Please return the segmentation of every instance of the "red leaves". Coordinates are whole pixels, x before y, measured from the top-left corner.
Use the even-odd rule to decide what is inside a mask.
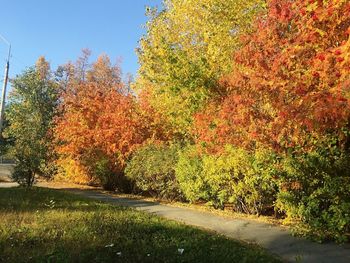
[[[339,49],[338,48],[335,52],[335,55],[338,56],[342,54],[342,51]]]
[[[247,40],[242,48],[234,54],[234,71],[222,81],[228,92],[219,106],[219,111],[208,111],[205,117],[201,116],[202,122],[197,119],[198,141],[204,139],[209,143],[230,143],[239,146],[248,147],[257,142],[273,147],[278,150],[287,148],[293,145],[309,145],[309,136],[323,136],[329,133],[339,133],[341,128],[350,118],[350,109],[348,100],[350,89],[349,84],[350,57],[348,56],[350,49],[348,38],[343,37],[349,33],[350,18],[344,10],[350,10],[350,2],[337,0],[333,1],[269,0],[268,16],[257,19],[255,26],[255,32],[250,35],[242,37]],[[209,127],[213,122],[217,125],[205,133],[205,127]]]
[[[324,61],[326,58],[327,57],[323,54],[319,54],[318,56],[317,54],[317,59],[321,60],[319,61]]]
[[[269,4],[269,13],[270,17],[276,19],[281,23],[286,23],[292,18],[294,14],[293,13],[292,6],[293,2],[291,1],[279,1],[281,2],[275,1],[270,1]]]
[[[312,73],[313,77],[318,78],[320,77],[320,73],[318,72],[314,72]]]
[[[346,29],[346,34],[349,35],[350,35],[350,27],[348,27],[347,31]]]
[[[319,19],[316,13],[313,13],[312,16],[311,16],[314,21],[318,21]]]
[[[332,16],[334,13],[334,8],[333,7],[329,7],[328,9],[327,7],[327,14],[328,16]]]

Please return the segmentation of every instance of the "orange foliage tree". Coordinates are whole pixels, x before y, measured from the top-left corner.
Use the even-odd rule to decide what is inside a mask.
[[[149,137],[147,126],[144,122],[140,111],[134,97],[128,93],[121,79],[119,67],[111,66],[108,56],[100,56],[90,68],[86,66],[87,55],[75,67],[70,65],[66,71],[66,76],[61,95],[61,115],[56,121],[55,133],[57,142],[57,150],[61,157],[62,163],[73,165],[75,169],[71,168],[71,171],[80,173],[83,178],[101,183],[106,189],[125,188],[125,180],[123,174],[125,164],[128,157],[136,147],[144,142],[145,138]]]
[[[243,45],[241,49],[234,54],[234,69],[231,74],[222,80],[222,85],[227,91],[227,95],[207,108],[206,112],[197,115],[195,129],[198,140],[214,144],[221,144],[231,143],[239,146],[250,147],[254,146],[256,142],[260,142],[279,151],[298,146],[308,150],[315,141],[320,142],[325,135],[333,134],[340,138],[340,144],[346,144],[348,139],[344,130],[348,130],[350,113],[349,101],[350,97],[350,1],[332,0],[327,1],[317,0],[302,1],[282,0],[269,0],[267,16],[259,16],[254,25],[254,33],[242,37]]]

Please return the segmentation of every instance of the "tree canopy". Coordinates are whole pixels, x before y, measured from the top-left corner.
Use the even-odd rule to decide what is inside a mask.
[[[53,171],[50,163],[53,159],[53,155],[52,134],[51,129],[53,124],[52,120],[56,113],[56,108],[58,100],[58,89],[56,84],[52,79],[49,63],[41,56],[37,62],[35,67],[30,68],[14,79],[12,83],[12,91],[8,108],[6,113],[6,117],[10,124],[5,131],[5,136],[10,137],[14,139],[14,144],[11,149],[12,155],[15,159],[17,164],[14,174],[14,178],[19,182],[24,184],[31,185],[36,174],[47,176],[52,176]]]

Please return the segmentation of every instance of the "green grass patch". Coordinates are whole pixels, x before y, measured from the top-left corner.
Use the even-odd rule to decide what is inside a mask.
[[[120,207],[82,197],[62,191],[42,188],[13,188],[0,190],[0,262],[144,262],[281,262],[258,247],[243,244],[222,236],[128,208]],[[183,249],[183,254],[179,253],[179,249]]]

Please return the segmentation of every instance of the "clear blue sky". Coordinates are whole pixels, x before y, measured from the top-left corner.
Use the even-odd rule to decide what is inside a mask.
[[[1,0],[1,12],[0,33],[11,42],[13,51],[11,61],[10,78],[20,73],[27,67],[33,65],[38,57],[44,55],[54,68],[70,60],[74,61],[80,54],[82,48],[88,48],[92,50],[94,57],[102,53],[108,54],[113,62],[122,57],[122,65],[123,73],[136,73],[138,66],[135,51],[139,39],[144,33],[143,26],[147,20],[145,13],[145,6],[156,6],[161,7],[161,0],[61,0],[57,1],[49,0]],[[7,45],[0,41],[0,76],[2,81],[7,49]]]

